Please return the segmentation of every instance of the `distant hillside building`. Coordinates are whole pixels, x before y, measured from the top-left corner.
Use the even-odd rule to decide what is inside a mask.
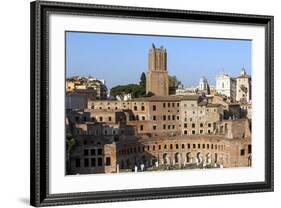
[[[148,62],[148,69],[146,83],[146,93],[151,92],[155,95],[160,96],[165,96],[169,95],[169,83],[167,67],[167,54],[166,49],[162,46],[159,48],[155,48],[155,47],[154,43],[149,51]]]
[[[202,76],[199,81],[199,82],[198,86],[196,86],[184,88],[183,85],[180,85],[176,91],[175,95],[189,95],[200,94],[209,95],[210,93],[210,86],[207,80],[204,76]]]
[[[88,89],[89,90],[93,90],[96,92],[95,95],[96,99],[104,100],[107,99],[107,94],[108,90],[106,86],[105,80],[99,80],[93,77],[82,77],[74,76],[76,77],[71,77],[66,79],[66,92],[72,92],[78,90],[85,90],[86,93]]]

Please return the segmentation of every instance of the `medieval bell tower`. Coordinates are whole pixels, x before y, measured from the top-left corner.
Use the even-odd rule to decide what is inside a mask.
[[[149,50],[148,61],[148,69],[146,81],[146,93],[151,92],[158,96],[165,96],[169,95],[169,84],[168,80],[167,63],[167,54],[166,49],[162,46],[159,48],[155,48],[155,44],[152,44],[152,48]]]

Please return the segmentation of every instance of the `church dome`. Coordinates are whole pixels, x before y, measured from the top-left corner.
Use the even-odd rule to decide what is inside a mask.
[[[200,78],[199,83],[207,83],[207,80],[204,76]]]
[[[243,67],[241,70],[240,75],[243,76],[247,75],[246,72],[245,68]]]

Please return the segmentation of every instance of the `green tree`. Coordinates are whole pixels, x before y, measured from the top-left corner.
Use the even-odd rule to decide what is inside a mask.
[[[176,89],[182,84],[181,81],[178,80],[176,76],[170,76],[169,74],[169,94],[175,94]]]
[[[136,84],[118,85],[112,88],[111,87],[110,95],[115,97],[119,96],[122,100],[126,94],[131,94],[132,98],[136,98],[143,97],[146,95],[146,76],[144,72],[143,72],[140,77],[140,81],[138,86],[138,84]]]
[[[66,146],[67,162],[67,173],[70,173],[71,171],[71,154],[75,147],[76,143],[76,142],[75,138],[71,135],[67,135],[66,138]]]
[[[146,76],[144,72],[142,72],[140,79],[139,85],[143,87],[145,91],[146,87]]]

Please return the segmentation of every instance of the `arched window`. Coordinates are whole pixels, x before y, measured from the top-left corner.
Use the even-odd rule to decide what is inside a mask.
[[[180,154],[178,153],[176,153],[175,156],[175,163],[179,163],[180,158]]]
[[[192,161],[191,162],[192,157],[191,159],[191,153],[189,151],[186,155],[186,161],[187,163],[191,163]]]
[[[127,168],[128,169],[132,168],[131,167],[131,163],[129,159],[128,158],[126,162]]]
[[[164,153],[163,156],[163,162],[164,164],[168,164],[168,157],[167,153]]]

